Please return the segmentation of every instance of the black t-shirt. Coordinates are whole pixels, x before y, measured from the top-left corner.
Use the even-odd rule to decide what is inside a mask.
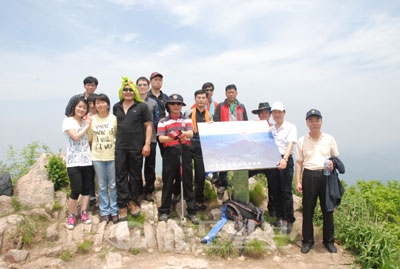
[[[128,110],[126,115],[123,109],[122,102],[117,102],[113,107],[113,113],[117,119],[117,126],[116,149],[127,149],[142,150],[145,143],[146,135],[146,130],[144,124],[146,122],[152,123],[152,116],[147,104],[140,102],[135,102]]]

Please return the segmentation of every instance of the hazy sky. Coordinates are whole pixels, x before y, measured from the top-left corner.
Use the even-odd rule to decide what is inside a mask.
[[[240,1],[114,0],[67,0],[20,1],[0,1],[0,88],[2,95],[0,102],[1,123],[0,142],[0,159],[4,159],[7,146],[22,147],[34,141],[41,141],[56,151],[65,147],[61,127],[65,106],[70,96],[84,91],[82,81],[88,74],[99,78],[98,93],[105,93],[116,103],[121,76],[127,76],[134,80],[140,76],[149,76],[151,72],[158,71],[164,75],[164,90],[167,94],[180,93],[190,105],[193,100],[193,92],[208,80],[216,85],[215,100],[223,101],[225,85],[233,83],[238,86],[238,99],[245,104],[251,119],[257,118],[249,112],[257,107],[259,102],[283,101],[287,108],[286,119],[297,126],[299,136],[306,134],[305,113],[312,108],[319,108],[323,115],[323,130],[336,138],[347,172],[341,177],[350,183],[358,179],[399,180],[400,125],[396,115],[400,96],[400,2],[387,0],[379,1],[320,1],[244,0]]]

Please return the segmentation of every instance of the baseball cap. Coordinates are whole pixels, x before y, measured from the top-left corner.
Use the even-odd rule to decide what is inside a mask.
[[[316,116],[322,118],[322,116],[319,110],[315,109],[313,109],[309,110],[306,114],[306,121],[309,117],[313,116]]]
[[[258,109],[252,110],[253,115],[254,114],[258,114],[259,112],[259,111],[263,110],[267,110],[270,111],[271,109],[271,108],[268,102],[262,102],[264,103],[259,103]]]
[[[169,103],[180,103],[184,106],[186,106],[186,105],[183,101],[183,97],[181,95],[177,94],[173,94],[169,96],[166,102]]]
[[[276,110],[283,111],[287,110],[286,109],[285,105],[281,102],[277,101],[278,102],[274,102],[272,105],[271,111]]]
[[[163,78],[163,75],[157,72],[153,72],[150,76],[150,80],[152,80],[154,77],[159,76],[162,78]]]

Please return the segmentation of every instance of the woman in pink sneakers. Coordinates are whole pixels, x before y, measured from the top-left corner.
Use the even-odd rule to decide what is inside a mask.
[[[66,225],[67,228],[72,230],[74,228],[76,221],[75,212],[76,214],[77,200],[81,194],[81,222],[89,225],[91,221],[86,211],[89,200],[89,187],[90,173],[92,168],[91,153],[88,138],[87,131],[91,124],[92,119],[89,116],[86,120],[82,118],[88,113],[88,103],[84,98],[77,96],[72,100],[72,105],[70,111],[68,111],[67,116],[63,121],[62,126],[62,130],[65,134],[67,140],[66,153],[66,162],[68,174],[70,181],[70,185],[71,191],[69,201],[69,214]]]

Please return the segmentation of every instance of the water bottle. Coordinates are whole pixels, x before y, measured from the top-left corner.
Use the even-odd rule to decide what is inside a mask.
[[[323,174],[326,176],[329,176],[330,174],[329,165],[330,163],[329,160],[328,156],[325,160],[324,165],[324,170]]]

